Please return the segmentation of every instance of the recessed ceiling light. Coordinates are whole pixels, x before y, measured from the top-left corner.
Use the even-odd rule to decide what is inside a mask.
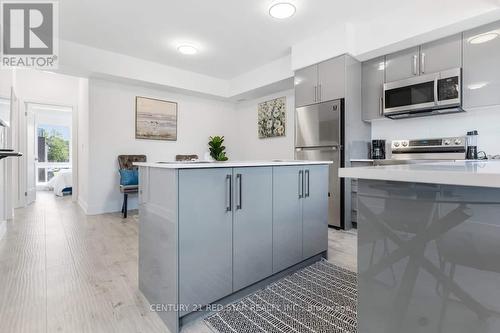
[[[493,31],[491,32],[490,32],[482,34],[472,37],[468,39],[468,42],[472,44],[479,44],[488,42],[496,38],[500,35],[499,32]]]
[[[292,4],[290,3],[286,3],[282,2],[284,3],[277,3],[270,7],[269,12],[270,16],[274,17],[272,18],[283,19],[288,18],[294,15],[296,11],[296,7]]]
[[[197,53],[198,52],[197,48],[191,45],[181,45],[177,47],[177,50],[181,53],[185,55],[193,55]]]

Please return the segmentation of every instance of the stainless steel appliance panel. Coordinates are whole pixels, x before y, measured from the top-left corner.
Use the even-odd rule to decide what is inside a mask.
[[[341,116],[342,100],[336,100],[303,107],[296,109],[296,128],[295,135],[296,147],[336,146],[341,144]]]
[[[342,227],[342,222],[343,218],[342,213],[343,199],[343,179],[339,178],[338,174],[338,170],[342,165],[342,152],[339,146],[331,146],[333,147],[311,148],[306,149],[302,148],[297,148],[295,154],[296,160],[323,161],[333,161],[333,165],[330,165],[329,170],[329,185],[328,189],[329,193],[328,201],[329,213],[329,225],[335,227]]]
[[[462,112],[462,81],[461,68],[458,68],[435,73],[423,75],[399,81],[384,84],[384,115],[388,117],[395,118],[429,115],[443,113]],[[432,112],[430,111],[445,109],[441,112]]]

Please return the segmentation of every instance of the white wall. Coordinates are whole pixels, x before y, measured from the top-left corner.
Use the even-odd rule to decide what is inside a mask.
[[[238,149],[235,153],[236,159],[241,160],[294,159],[294,90],[287,90],[260,98],[242,102],[236,105],[236,109],[237,123],[236,127],[238,131],[237,140],[237,145]],[[257,109],[259,103],[283,96],[286,96],[287,112],[287,122],[285,132],[287,136],[264,139],[258,139],[257,116]]]
[[[166,90],[158,90],[136,85],[128,85],[101,80],[91,79],[89,87],[90,104],[89,133],[89,164],[87,214],[96,214],[104,212],[120,211],[122,202],[122,196],[119,191],[119,180],[117,156],[121,154],[146,154],[149,161],[173,161],[176,154],[197,154],[202,158],[207,149],[208,137],[212,135],[224,135],[226,139],[226,145],[229,158],[234,159],[237,147],[234,104],[206,98],[196,97],[170,92]],[[178,137],[176,141],[135,140],[135,100],[136,95],[178,102]],[[129,205],[131,209],[137,206],[136,198],[131,198]]]
[[[383,119],[372,122],[372,139],[384,139],[388,140],[422,138],[429,138],[449,136],[465,136],[467,131],[477,129],[479,133],[478,142],[478,148],[492,155],[500,154],[500,147],[499,143],[500,133],[500,106],[496,106],[482,109],[472,110],[464,113],[398,120]]]
[[[85,211],[87,211],[88,194],[89,156],[89,98],[89,80],[84,78],[79,78],[79,89],[78,112],[77,119],[73,119],[77,122],[78,134],[76,139],[73,143],[77,148],[73,151],[77,151],[76,160],[78,167],[76,180],[78,195],[77,199],[79,204],[83,209]]]

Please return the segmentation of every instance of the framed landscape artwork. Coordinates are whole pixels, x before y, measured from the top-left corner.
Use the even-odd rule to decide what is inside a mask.
[[[177,140],[177,103],[173,102],[137,96],[136,99],[136,139],[160,140],[175,141]]]
[[[258,134],[261,139],[265,138],[278,137],[285,136],[286,120],[286,97],[282,97],[261,103],[258,106]]]

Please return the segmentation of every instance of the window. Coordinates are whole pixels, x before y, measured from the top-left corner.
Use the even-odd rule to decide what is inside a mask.
[[[37,185],[44,185],[52,179],[57,172],[63,169],[71,169],[71,128],[68,126],[44,124],[37,124],[37,154],[38,158],[37,169]]]

